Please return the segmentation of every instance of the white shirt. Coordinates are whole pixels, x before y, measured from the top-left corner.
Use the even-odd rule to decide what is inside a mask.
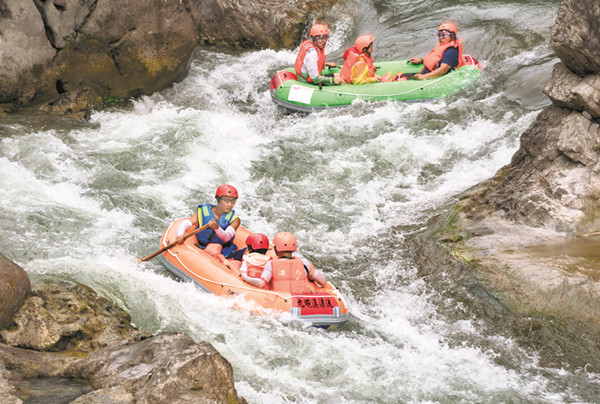
[[[319,74],[318,65],[318,54],[315,48],[309,49],[305,55],[301,71],[302,75],[308,74],[311,80],[316,78]]]

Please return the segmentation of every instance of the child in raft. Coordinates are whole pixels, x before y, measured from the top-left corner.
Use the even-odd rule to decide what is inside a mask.
[[[263,277],[264,273],[263,271],[265,266],[271,259],[271,257],[266,255],[269,248],[269,241],[266,235],[259,233],[253,233],[246,238],[247,252],[243,257],[239,270],[240,270],[242,279],[248,283],[256,287],[266,289],[270,289],[269,283],[270,275],[267,280]]]

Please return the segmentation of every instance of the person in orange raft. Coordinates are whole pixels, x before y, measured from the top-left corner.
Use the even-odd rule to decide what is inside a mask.
[[[419,73],[414,75],[412,78],[418,80],[430,79],[442,76],[462,65],[463,61],[462,49],[462,40],[457,38],[457,28],[455,24],[450,22],[444,22],[438,28],[437,34],[439,42],[437,46],[426,56],[422,58],[410,58],[409,62],[415,64],[424,64],[424,69]]]
[[[327,26],[321,23],[317,23],[310,28],[310,38],[305,40],[301,45],[294,66],[295,71],[299,80],[308,82],[319,85],[320,84],[325,85],[344,84],[339,74],[331,74],[321,75],[325,66],[332,67],[337,67],[336,63],[327,63],[324,49],[329,38],[329,30]]]
[[[303,293],[305,282],[307,278],[316,282],[323,287],[327,282],[325,277],[320,271],[316,270],[312,263],[308,260],[293,256],[293,252],[297,250],[297,242],[295,236],[288,232],[280,232],[275,235],[273,242],[277,258],[270,261],[265,265],[261,278],[270,282],[272,290],[284,291],[288,291],[292,293]]]
[[[264,267],[272,258],[266,255],[269,248],[269,241],[266,235],[259,233],[253,233],[247,237],[245,242],[249,251],[243,256],[241,265],[239,269],[241,273],[241,278],[248,283],[256,287],[266,289],[270,289],[269,283],[270,277],[267,279],[264,275]]]
[[[241,221],[233,209],[238,198],[238,192],[236,188],[227,184],[222,184],[216,189],[215,196],[218,205],[212,205],[207,203],[198,206],[196,211],[190,218],[185,220],[178,226],[176,234],[178,243],[181,244],[184,240],[184,233],[191,227],[198,228],[204,225],[208,224],[208,228],[196,234],[197,241],[197,245],[208,253],[216,258],[221,260],[225,258],[240,260],[246,249],[237,250],[237,246],[233,243],[236,231],[240,225]]]
[[[353,47],[348,48],[345,52],[343,57],[344,61],[340,74],[345,83],[360,84],[371,83],[377,81],[382,81],[381,77],[375,75],[375,67],[372,57],[374,36],[366,34],[360,36],[356,39]]]

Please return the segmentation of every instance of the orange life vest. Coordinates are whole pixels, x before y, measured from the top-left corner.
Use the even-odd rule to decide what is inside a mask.
[[[316,46],[311,40],[306,40],[301,44],[300,49],[295,62],[294,69],[298,76],[302,76],[301,73],[302,68],[306,54],[311,48],[316,50],[318,54],[318,71],[320,75],[325,65],[326,57],[324,50]],[[312,82],[310,76],[307,78],[305,78],[307,81]]]
[[[305,287],[307,276],[303,261],[300,258],[295,257],[291,258],[282,258],[273,260],[271,264],[272,266],[272,280],[271,282],[273,290],[290,292],[293,294],[300,294],[305,292]]]
[[[348,57],[350,53],[360,54],[361,53],[360,50],[357,49],[356,46],[350,46],[344,53],[343,58],[344,62]]]
[[[445,44],[438,44],[428,55],[423,58],[423,63],[426,68],[430,71],[434,71],[438,63],[442,60],[443,56],[445,50],[450,47],[454,47],[458,49],[458,64],[456,68],[460,67],[464,64],[463,57],[463,53],[462,40],[458,39]]]
[[[246,264],[247,272],[247,276],[255,278],[260,278],[266,263],[270,261],[271,257],[256,252],[252,252],[243,257]]]
[[[357,62],[362,58],[366,63],[368,67],[369,71],[369,77],[374,77],[375,73],[375,68],[374,63],[372,57],[364,53],[358,54],[351,49],[357,49],[354,47],[347,49],[347,55],[344,61],[340,74],[343,80],[347,83],[351,83],[352,77],[352,69]]]

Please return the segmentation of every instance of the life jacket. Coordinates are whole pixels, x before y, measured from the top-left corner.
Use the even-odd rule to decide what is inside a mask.
[[[302,77],[309,82],[313,82],[310,76],[306,77],[302,76],[302,68],[306,54],[311,48],[316,50],[318,54],[318,72],[320,75],[325,65],[326,57],[324,50],[316,46],[311,40],[306,40],[301,44],[299,52],[296,59],[294,67],[295,71],[299,77]]]
[[[357,49],[354,47],[347,49],[348,54],[345,60],[340,73],[341,76],[346,83],[352,83],[352,71],[354,66],[362,59],[364,60],[368,67],[368,77],[375,77],[375,68],[374,63],[372,57],[363,52],[359,54],[354,52],[352,48]]]
[[[223,246],[222,254],[226,257],[229,253],[235,249],[233,242],[234,237],[227,242],[223,241],[218,237],[213,229],[208,228],[196,234],[196,237],[200,246],[204,249],[208,244],[213,243],[219,244]],[[217,205],[203,204],[197,207],[198,228],[206,224],[215,218],[212,208]],[[224,230],[238,217],[233,209],[230,212],[220,217],[218,221],[219,226]]]
[[[357,46],[351,46],[344,52],[343,59],[345,61],[351,53],[359,54],[362,52],[355,47]]]
[[[435,70],[438,63],[442,60],[444,52],[447,48],[453,47],[458,49],[458,64],[456,68],[460,67],[464,64],[463,55],[463,48],[461,39],[457,39],[445,44],[438,44],[428,55],[423,58],[423,64],[430,72]]]
[[[244,258],[245,263],[246,261],[247,275],[250,277],[256,278],[260,278],[267,262],[271,261],[271,257],[256,252],[252,252],[247,254]]]
[[[274,259],[271,264],[272,266],[272,277],[271,284],[273,290],[289,292],[293,294],[299,294],[304,293],[306,289],[305,286],[307,278],[307,273],[303,262],[300,258],[295,257],[291,258],[284,258]]]

